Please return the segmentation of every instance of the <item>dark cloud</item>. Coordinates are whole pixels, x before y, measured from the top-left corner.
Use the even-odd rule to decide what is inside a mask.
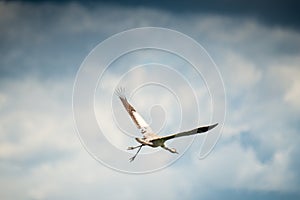
[[[46,0],[25,0],[25,1],[34,3],[49,2],[61,3],[76,2],[81,3],[87,6],[92,6],[100,2],[103,3],[123,6],[138,7],[146,7],[167,10],[171,12],[188,14],[195,13],[201,13],[205,14],[209,13],[213,14],[228,15],[239,17],[252,17],[270,25],[279,26],[288,26],[294,28],[300,28],[300,22],[298,19],[300,18],[300,14],[299,10],[300,6],[300,2],[295,0],[267,1],[254,0],[250,1],[228,0],[224,0],[220,1],[216,0],[205,1],[191,0],[181,1],[183,0],[151,0],[103,0],[98,1],[90,0],[52,0],[54,1]]]

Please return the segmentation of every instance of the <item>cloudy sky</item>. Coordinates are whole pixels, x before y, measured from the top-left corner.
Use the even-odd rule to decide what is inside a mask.
[[[278,1],[272,2],[252,1],[246,5],[234,0],[218,2],[175,1],[171,4],[167,1],[103,1],[95,3],[91,1],[0,1],[0,188],[0,199],[133,199],[153,199],[159,197],[166,199],[299,199],[300,195],[300,124],[300,42],[299,3],[292,1]],[[198,136],[190,148],[177,161],[165,168],[151,173],[136,174],[120,172],[125,170],[156,168],[174,159],[173,154],[145,149],[135,162],[128,163],[130,154],[123,149],[136,144],[127,134],[138,133],[130,121],[120,103],[111,93],[122,76],[122,84],[133,90],[131,101],[160,134],[190,128],[195,125],[210,123],[211,99],[203,80],[182,60],[164,52],[140,51],[114,62],[104,75],[95,93],[95,114],[107,140],[125,154],[121,157],[106,149],[103,141],[93,140],[89,133],[80,133],[82,138],[86,136],[97,149],[92,152],[80,141],[73,118],[72,103],[72,92],[77,73],[86,56],[101,42],[113,35],[129,29],[149,26],[168,28],[184,33],[195,40],[205,48],[215,63],[223,80],[226,93],[226,113],[225,124],[217,129],[222,135],[212,152],[203,159],[199,159],[199,150],[206,136]],[[180,142],[168,143],[183,152],[186,144],[190,144],[190,139],[184,139]],[[101,154],[107,159],[105,164],[118,165],[119,171],[108,167],[96,159]],[[155,83],[148,87],[140,87],[148,77],[155,77]],[[137,68],[130,68],[151,62],[159,63]],[[82,124],[89,124],[84,114],[81,120]],[[153,155],[150,161],[141,162],[148,155]],[[216,102],[224,102],[215,95]]]

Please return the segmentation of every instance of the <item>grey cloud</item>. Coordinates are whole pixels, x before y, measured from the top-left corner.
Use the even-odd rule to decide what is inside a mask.
[[[221,15],[228,15],[239,18],[242,17],[252,17],[258,19],[263,22],[270,25],[275,26],[287,26],[299,29],[299,20],[296,20],[300,17],[298,12],[299,2],[295,0],[285,0],[287,1],[279,0],[270,2],[257,0],[244,2],[245,1],[231,0],[220,1],[214,0],[208,1],[204,1],[186,0],[188,1],[175,0],[171,2],[167,0],[145,1],[147,0],[126,0],[122,1],[118,0],[104,0],[96,1],[89,0],[87,1],[75,0],[77,2],[87,6],[88,7],[92,7],[100,3],[111,5],[115,5],[127,7],[133,7],[137,8],[141,7],[145,7],[177,13],[184,13],[182,14],[191,13],[200,13],[205,14],[209,13]],[[37,3],[46,2],[50,2],[47,0],[24,0],[27,2]],[[58,4],[64,4],[68,2],[74,2],[74,0],[66,0],[61,1],[55,0],[54,2]]]

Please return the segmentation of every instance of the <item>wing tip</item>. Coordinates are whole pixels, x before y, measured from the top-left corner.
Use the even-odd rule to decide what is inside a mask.
[[[125,92],[126,93],[125,87],[119,86],[121,87],[116,88],[115,93],[119,98],[126,98]]]
[[[216,125],[217,127],[219,123],[215,123],[215,124],[208,126],[212,128],[211,129],[216,127]]]
[[[214,124],[209,126],[209,130],[213,129],[214,128],[219,124],[217,123]]]
[[[200,127],[197,129],[197,133],[201,133],[206,132],[214,128],[218,125],[218,123],[214,123],[216,124],[205,126]]]

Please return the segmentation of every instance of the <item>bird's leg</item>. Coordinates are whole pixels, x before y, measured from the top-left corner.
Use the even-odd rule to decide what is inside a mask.
[[[137,145],[139,146],[132,147],[128,147],[127,150],[131,150],[141,147],[143,145]]]
[[[169,148],[164,145],[160,146],[163,148],[164,148],[164,149],[169,151],[169,152],[178,154],[178,153],[175,148]]]
[[[135,155],[129,159],[131,163],[133,161],[141,149],[143,145],[141,145],[137,147],[139,147],[139,148]]]

